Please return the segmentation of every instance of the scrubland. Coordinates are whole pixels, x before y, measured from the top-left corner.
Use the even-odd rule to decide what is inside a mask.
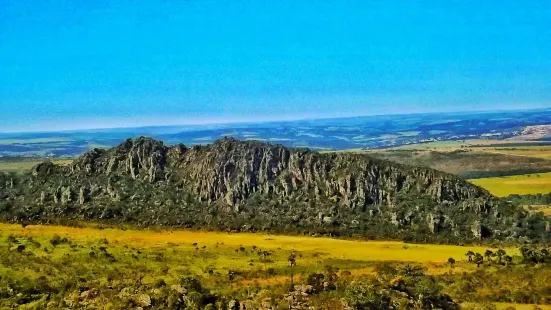
[[[392,302],[401,302],[395,294],[403,281],[404,291],[420,285],[437,296],[444,293],[466,308],[482,305],[486,309],[492,309],[491,302],[500,307],[507,303],[522,303],[517,309],[530,304],[551,302],[551,271],[543,254],[540,261],[529,262],[517,248],[490,246],[464,246],[413,244],[398,242],[345,240],[319,237],[175,230],[141,230],[100,227],[27,226],[0,224],[0,309],[17,305],[29,309],[62,308],[91,308],[106,309],[137,308],[209,309],[208,302],[228,310],[232,300],[259,305],[258,309],[270,299],[274,309],[288,309],[294,289],[290,289],[291,281],[296,285],[307,284],[315,288],[320,274],[323,279],[321,286],[306,293],[302,305],[321,309],[362,309],[362,303],[349,295],[356,290],[366,290],[365,285],[389,292]],[[201,285],[201,302],[192,303],[189,295],[174,296],[174,290]],[[465,254],[470,251],[486,257],[482,262],[472,263]],[[506,263],[504,254],[496,255],[500,248],[512,260]]]

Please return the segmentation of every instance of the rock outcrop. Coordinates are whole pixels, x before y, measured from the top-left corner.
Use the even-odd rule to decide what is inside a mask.
[[[492,225],[498,228],[503,237],[522,234],[522,218],[529,216],[517,208],[502,205],[486,191],[455,176],[430,169],[400,165],[360,154],[344,153],[320,153],[302,149],[291,149],[278,145],[224,138],[210,145],[187,147],[183,145],[165,146],[162,142],[143,137],[134,140],[130,139],[109,150],[92,150],[77,158],[70,166],[59,166],[46,162],[37,166],[13,187],[0,188],[9,194],[12,213],[1,215],[5,220],[17,220],[24,215],[26,221],[53,222],[60,216],[81,219],[103,219],[138,222],[142,225],[208,226],[223,229],[269,230],[294,229],[298,231],[391,237],[422,234],[449,234],[456,237],[483,238],[491,235]],[[513,219],[507,214],[521,214]],[[37,207],[27,206],[31,200]]]
[[[454,202],[476,197],[490,197],[487,192],[452,175],[425,168],[416,168],[393,164],[362,155],[341,153],[323,154],[306,150],[291,150],[283,146],[251,142],[241,142],[231,138],[224,138],[211,145],[188,149],[180,145],[173,147],[166,147],[161,142],[146,138],[141,138],[134,140],[128,140],[110,151],[93,150],[80,157],[70,166],[72,174],[87,175],[94,173],[108,175],[118,173],[152,183],[165,180],[176,170],[176,178],[193,185],[193,190],[202,201],[223,201],[231,205],[239,204],[256,192],[263,194],[270,193],[285,196],[299,189],[314,190],[317,196],[333,197],[344,202],[351,208],[382,204],[391,205],[398,194],[413,192],[427,195],[438,202],[450,201]]]

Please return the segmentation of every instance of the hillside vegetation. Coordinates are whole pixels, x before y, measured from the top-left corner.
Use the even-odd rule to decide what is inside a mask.
[[[546,218],[497,199],[484,190],[455,176],[430,169],[402,165],[376,159],[363,154],[323,154],[301,149],[290,149],[277,145],[222,139],[211,145],[188,148],[182,145],[166,147],[161,142],[146,138],[126,141],[111,150],[93,150],[81,156],[68,166],[61,166],[46,162],[35,167],[31,173],[16,177],[8,175],[0,176],[0,220],[22,223],[66,223],[89,220],[113,223],[129,223],[139,226],[167,226],[235,231],[269,231],[281,233],[337,235],[367,238],[389,238],[424,242],[431,241],[460,242],[484,239],[547,241],[550,234]]]

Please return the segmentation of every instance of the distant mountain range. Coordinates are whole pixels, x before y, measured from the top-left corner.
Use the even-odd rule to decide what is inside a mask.
[[[526,130],[528,126],[551,124],[551,109],[491,112],[390,115],[328,119],[320,119],[259,123],[183,126],[124,128],[35,133],[0,133],[0,156],[24,156],[53,157],[76,156],[96,147],[107,148],[114,146],[120,141],[128,137],[150,136],[170,144],[184,143],[188,145],[207,144],[225,136],[230,136],[243,140],[255,140],[282,144],[289,147],[306,147],[317,150],[330,150],[378,148],[435,141],[474,139],[483,139],[504,140],[524,134],[534,140],[545,141],[551,140],[547,133],[550,126]]]
[[[95,221],[113,223],[129,223],[139,226],[168,226],[235,231],[263,231],[402,239],[416,241],[432,241],[459,242],[467,240],[494,239],[516,241],[548,241],[551,235],[548,219],[497,199],[484,190],[453,175],[426,168],[407,166],[373,158],[364,154],[340,153],[320,153],[304,149],[293,149],[281,145],[222,138],[209,145],[186,147],[183,143],[169,147],[158,141],[144,137],[128,140],[109,150],[95,149],[80,156],[67,166],[58,166],[46,161],[24,175],[0,174],[0,220],[21,223],[76,223],[84,221]]]

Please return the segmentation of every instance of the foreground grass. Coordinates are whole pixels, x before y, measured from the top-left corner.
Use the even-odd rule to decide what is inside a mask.
[[[180,283],[182,277],[190,276],[200,280],[203,285],[219,295],[228,296],[243,300],[266,291],[280,299],[289,287],[292,271],[295,283],[303,283],[310,273],[337,272],[341,285],[380,273],[386,263],[396,266],[414,265],[423,267],[429,275],[442,279],[446,292],[470,309],[472,305],[487,301],[502,301],[504,297],[498,294],[509,294],[517,302],[543,302],[537,297],[551,279],[551,270],[546,267],[528,268],[522,265],[507,267],[496,264],[478,267],[469,263],[464,255],[468,251],[483,253],[488,247],[414,244],[395,242],[342,240],[326,238],[241,233],[237,234],[183,230],[163,231],[103,228],[99,227],[27,226],[0,224],[0,309],[8,308],[15,299],[2,300],[3,289],[13,287],[25,292],[42,292],[53,286],[57,290],[51,293],[52,301],[41,299],[29,302],[27,309],[45,309],[50,301],[59,303],[61,299],[72,308],[120,309],[125,296],[155,295],[156,287],[170,288]],[[312,303],[322,305],[318,309],[342,309],[339,302],[342,292],[338,290],[314,297]],[[519,251],[512,248],[505,248],[508,254],[515,256],[515,261],[519,264]],[[291,253],[296,254],[296,266],[290,270],[288,258]],[[457,261],[453,269],[446,262],[451,256]],[[526,291],[532,295],[517,295]],[[392,277],[384,281],[394,281]],[[15,300],[20,303],[26,300]]]
[[[483,187],[495,195],[501,197],[505,197],[511,194],[521,194],[519,195],[528,194],[547,193],[551,192],[551,173],[539,173],[537,174],[530,174],[500,177],[477,179],[469,180],[474,184]]]

